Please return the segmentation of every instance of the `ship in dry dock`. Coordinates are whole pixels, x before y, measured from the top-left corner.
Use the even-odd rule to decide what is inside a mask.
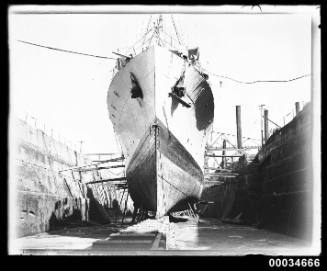
[[[109,116],[125,157],[126,173],[129,192],[136,207],[155,212],[157,217],[163,216],[170,212],[186,209],[189,204],[197,201],[201,195],[203,184],[203,175],[204,153],[207,132],[213,123],[214,113],[214,101],[207,75],[202,71],[199,61],[199,48],[179,48],[172,46],[172,38],[165,40],[165,30],[162,16],[159,17],[147,31],[145,36],[149,37],[147,42],[139,53],[129,54],[117,53],[121,57],[117,59],[116,70],[108,90],[107,101]]]

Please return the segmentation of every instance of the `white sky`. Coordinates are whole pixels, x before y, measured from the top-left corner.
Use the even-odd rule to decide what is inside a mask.
[[[114,57],[111,51],[131,45],[143,35],[150,15],[145,14],[133,15],[129,14],[77,15],[11,15],[9,20],[10,72],[11,107],[12,113],[20,116],[27,112],[46,124],[46,129],[52,128],[71,141],[84,140],[83,148],[84,152],[104,152],[117,151],[112,128],[108,115],[106,103],[106,95],[110,83],[114,61],[64,53],[27,45],[14,41],[19,39],[50,46],[94,54]],[[212,72],[245,81],[260,80],[284,80],[311,73],[311,29],[310,18],[303,15],[253,15],[227,14],[195,15],[177,14],[173,16],[186,44],[200,46],[200,60],[203,66]],[[283,116],[295,109],[294,102],[306,102],[310,100],[310,77],[287,83],[262,83],[249,85],[239,84],[228,80],[209,76],[215,99],[215,127],[217,131],[236,134],[235,119],[235,105],[242,105],[242,114],[243,136],[260,139],[260,114],[258,106],[264,103],[269,111],[270,118],[282,126]],[[223,82],[221,88],[219,81]]]

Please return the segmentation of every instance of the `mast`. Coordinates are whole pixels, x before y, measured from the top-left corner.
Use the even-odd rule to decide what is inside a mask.
[[[164,46],[162,39],[161,39],[163,31],[163,18],[161,14],[158,19],[154,25],[154,32],[153,32],[155,36],[155,43],[159,45],[160,46]]]
[[[149,48],[151,45],[156,44],[162,47],[168,47],[169,49],[181,51],[185,51],[185,47],[180,33],[178,31],[177,26],[174,20],[173,15],[170,15],[170,19],[160,14],[151,20],[152,16],[150,18],[147,29],[147,33],[148,37],[143,39],[146,44],[145,48]],[[152,22],[152,27],[148,28],[151,24]]]
[[[182,36],[179,32],[175,21],[172,14],[169,19],[168,15],[157,14],[156,16],[151,15],[147,23],[145,32],[142,37],[138,40],[132,45],[124,48],[129,48],[122,53],[118,51],[113,53],[121,57],[117,61],[116,69],[120,70],[122,66],[123,67],[125,63],[129,61],[132,57],[149,48],[155,44],[159,46],[164,47],[180,55],[187,56],[188,54],[188,50],[184,44],[182,40]]]

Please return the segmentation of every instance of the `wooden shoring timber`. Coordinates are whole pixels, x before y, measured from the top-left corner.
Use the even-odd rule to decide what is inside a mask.
[[[222,138],[222,134],[212,131],[211,134],[210,144],[207,145],[212,145],[212,146],[216,144],[217,141],[218,143],[218,140]],[[217,136],[213,141],[212,135],[213,137],[213,133],[216,133],[217,135]]]
[[[122,161],[126,158],[122,156],[121,157],[109,159],[103,160],[92,160],[93,163],[100,163],[115,162]]]
[[[92,168],[86,169],[73,169],[72,171],[84,172],[96,170],[110,169],[115,168],[120,168],[125,166],[123,165],[112,165],[114,166],[110,166],[98,167],[96,166]]]
[[[226,183],[223,181],[214,181],[206,180],[205,179],[204,184],[217,184],[215,185],[219,184],[220,185]]]
[[[67,171],[71,171],[76,170],[78,171],[80,169],[92,166],[92,164],[88,165],[78,166],[76,166],[64,169],[65,170],[60,170],[58,171],[59,173]]]
[[[117,168],[125,167],[125,165],[116,165],[112,166],[100,167],[95,168],[98,170],[106,169]]]
[[[91,156],[108,156],[119,155],[119,153],[85,153],[82,155]]]
[[[126,185],[124,186],[120,185],[116,185],[115,188],[117,190],[125,189],[126,188],[127,190],[128,186]]]
[[[227,172],[223,173],[225,172],[218,172],[216,173],[207,173],[204,175],[209,176],[217,176],[230,177],[228,176],[232,177],[236,177],[240,175],[237,173]]]
[[[207,151],[244,151],[252,149],[257,149],[260,147],[258,146],[246,146],[241,149],[236,148],[232,147],[228,147],[224,148],[220,147],[216,147],[209,145],[207,145],[206,148]]]
[[[227,137],[226,135],[222,135],[222,138],[226,140],[226,142],[230,144],[234,149],[238,149]]]
[[[115,190],[128,189],[128,187],[127,183],[106,183],[106,187],[114,187]]]
[[[214,170],[218,170],[224,172],[233,172],[231,171],[233,170],[224,168],[216,167],[204,167],[204,169]]]
[[[107,179],[96,181],[87,182],[84,184],[93,184],[107,182],[123,181],[126,181],[127,180],[126,177],[120,177],[116,178],[113,178]]]
[[[127,207],[127,205],[129,197],[129,193],[128,191],[127,196],[125,200],[125,205],[123,213],[122,222],[121,220],[121,224],[122,226],[126,215]]]
[[[151,250],[154,250],[159,249],[161,238],[162,240],[163,234],[159,232],[156,234],[156,235],[152,245]]]
[[[126,189],[126,188],[125,186],[121,197],[121,199],[119,205],[120,207],[122,203],[122,202]]]
[[[237,154],[239,155],[235,154],[231,155],[225,154],[226,155],[218,154],[207,154],[206,152],[205,156],[210,157],[241,157],[245,154]]]
[[[95,170],[101,168],[96,166],[98,165],[94,164],[87,164],[89,165],[77,166],[76,166],[68,168],[61,170],[58,171],[59,173],[67,171],[82,171],[82,169],[89,167],[95,167],[91,169],[87,169],[90,170]],[[102,167],[105,168],[109,168],[113,167],[111,168],[120,167],[124,167],[124,165],[112,165],[114,166]],[[102,162],[101,163],[116,162],[116,161],[111,161],[107,160]],[[100,164],[100,163],[99,161],[98,164]],[[86,171],[88,170],[83,170]],[[116,160],[118,161],[120,160]]]
[[[127,182],[123,181],[106,182],[102,182],[102,183],[99,181],[92,181],[94,182],[90,182],[85,185],[99,186],[100,186],[100,185],[105,183],[106,186],[119,187],[128,187]]]

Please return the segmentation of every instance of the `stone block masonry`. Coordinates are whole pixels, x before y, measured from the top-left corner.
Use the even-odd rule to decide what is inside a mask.
[[[87,221],[89,200],[85,193],[86,189],[85,185],[71,178],[64,177],[59,174],[59,170],[67,167],[76,165],[83,162],[83,157],[78,153],[62,143],[47,135],[41,130],[33,127],[21,120],[16,119],[14,123],[15,125],[15,135],[16,143],[13,152],[15,167],[14,178],[9,185],[16,185],[17,197],[17,205],[13,208],[17,208],[17,232],[18,236],[23,236],[50,230],[56,228],[63,220],[72,219],[80,221]]]
[[[10,210],[16,210],[16,218],[15,225],[18,237],[56,229],[61,226],[72,225],[79,225],[85,222],[110,223],[113,217],[119,215],[124,208],[125,201],[121,199],[127,196],[127,190],[124,196],[122,191],[108,184],[85,184],[86,182],[99,180],[101,176],[98,171],[81,172],[71,171],[59,172],[65,169],[91,163],[90,161],[77,151],[48,135],[41,130],[33,127],[23,120],[15,119],[14,124],[15,149],[11,150],[15,169],[13,173],[9,185],[15,186],[16,196],[16,203]],[[110,177],[110,172],[102,172],[103,177]]]

